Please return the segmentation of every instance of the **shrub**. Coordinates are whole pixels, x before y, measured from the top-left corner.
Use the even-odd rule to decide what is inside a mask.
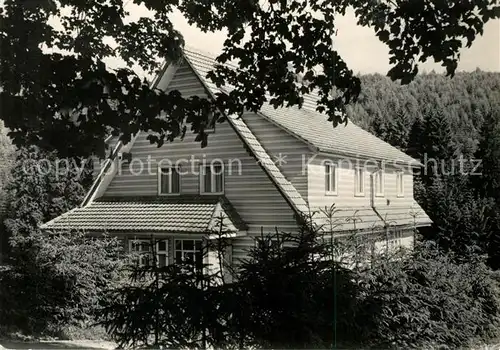
[[[443,254],[431,242],[417,247],[412,254],[403,255],[396,259],[392,256],[378,256],[373,260],[370,268],[358,272],[360,291],[361,296],[357,313],[363,314],[365,321],[363,325],[367,342],[376,347],[427,347],[435,345],[444,345],[454,348],[466,345],[475,340],[486,340],[495,335],[495,329],[498,325],[500,310],[497,285],[494,281],[492,273],[482,261],[478,259],[463,263],[457,264],[452,256]]]
[[[490,271],[482,260],[474,259],[464,262],[439,250],[431,243],[420,245],[412,252],[403,250],[378,253],[371,248],[373,242],[359,239],[356,233],[342,241],[331,240],[305,224],[301,232],[292,234],[278,232],[257,238],[255,246],[249,250],[249,257],[240,263],[231,284],[211,283],[211,275],[201,275],[191,268],[175,265],[162,268],[150,267],[137,270],[134,276],[139,277],[130,284],[115,291],[109,303],[102,313],[103,323],[121,345],[141,346],[146,345],[182,348],[325,348],[355,346],[410,348],[448,345],[453,348],[467,345],[473,341],[486,340],[493,336],[499,320],[500,310],[497,286]]]
[[[206,348],[210,345],[226,349],[228,336],[223,306],[233,294],[229,293],[219,271],[212,271],[206,263],[199,264],[200,259],[208,255],[208,246],[203,249],[202,256],[197,256],[198,261],[178,263],[160,267],[156,262],[156,241],[151,239],[150,248],[153,253],[151,257],[151,264],[144,266],[133,264],[128,268],[128,281],[108,291],[106,300],[99,312],[99,324],[103,326],[120,347],[187,348]],[[139,257],[131,255],[131,262]],[[224,250],[224,245],[220,243],[220,249]]]
[[[87,237],[81,233],[66,233],[54,235],[35,234],[23,239],[22,243],[16,247],[16,254],[11,258],[8,268],[0,273],[0,323],[7,329],[33,335],[56,335],[66,327],[92,321],[105,290],[120,280],[120,273],[123,262],[120,258],[121,244],[117,239],[108,237],[96,238]]]

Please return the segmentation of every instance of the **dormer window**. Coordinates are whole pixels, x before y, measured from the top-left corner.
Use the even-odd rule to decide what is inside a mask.
[[[385,178],[383,170],[379,170],[374,173],[373,182],[374,180],[375,194],[375,195],[379,197],[383,197],[384,195],[384,182]]]
[[[158,173],[159,178],[158,195],[179,195],[181,190],[181,185],[180,181],[181,181],[178,167],[159,167]]]
[[[337,173],[337,166],[332,163],[326,163],[325,166],[325,191],[326,195],[337,195],[337,182],[338,178]]]
[[[224,194],[224,168],[222,163],[204,166],[201,166],[200,177],[200,194]]]
[[[364,196],[365,192],[365,172],[363,168],[359,167],[355,169],[355,196]]]

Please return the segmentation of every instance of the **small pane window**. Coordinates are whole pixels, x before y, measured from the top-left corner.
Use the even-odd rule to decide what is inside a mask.
[[[203,166],[201,169],[200,178],[201,182],[200,186],[202,194],[222,194],[224,191],[224,168],[222,163],[207,166]]]
[[[180,178],[179,169],[174,167],[168,168],[159,168],[159,194],[165,195],[174,194],[180,194],[181,187],[180,184]]]
[[[179,264],[184,263],[196,263],[196,265],[201,267],[203,262],[202,249],[202,240],[176,239],[175,242],[175,262]]]
[[[215,128],[216,120],[214,113],[210,112],[207,119],[207,125],[205,128],[205,133],[213,133],[215,132]]]
[[[138,254],[138,259],[137,263],[141,266],[149,266],[153,264],[153,246],[154,242],[150,240],[130,240],[129,243],[129,250],[133,253]],[[156,242],[156,260],[158,266],[163,267],[168,264],[168,244],[167,240],[163,240]]]

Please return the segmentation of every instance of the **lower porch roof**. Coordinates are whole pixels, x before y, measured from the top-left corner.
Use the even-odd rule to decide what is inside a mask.
[[[190,196],[182,195],[177,196],[123,197],[104,197],[98,199],[87,206],[76,208],[42,225],[40,229],[49,231],[80,230],[88,232],[151,232],[174,233],[213,233],[219,231],[222,219],[224,232],[235,232],[247,230],[246,225],[229,201],[225,196]]]

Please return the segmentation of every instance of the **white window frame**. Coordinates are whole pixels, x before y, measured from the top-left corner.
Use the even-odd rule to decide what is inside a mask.
[[[398,171],[396,174],[396,187],[397,197],[402,198],[400,197],[404,197],[404,177],[405,179],[404,172],[402,171]]]
[[[355,196],[360,197],[364,197],[365,195],[366,181],[365,176],[366,178],[365,169],[362,167],[357,167],[355,168],[354,181],[354,190]],[[362,189],[358,189],[359,177],[361,174],[362,184]]]
[[[325,194],[328,196],[334,196],[338,195],[338,169],[337,165],[331,162],[328,162],[324,164],[325,177]],[[332,189],[333,186],[333,191]]]
[[[177,252],[181,252],[182,256],[184,256],[184,253],[193,253],[194,259],[194,263],[196,263],[196,258],[198,251],[196,249],[196,242],[200,242],[200,249],[199,253],[201,253],[202,264],[204,263],[203,248],[203,243],[204,245],[203,239],[199,238],[174,238],[173,247],[173,262],[177,264]],[[184,249],[183,244],[181,243],[181,248],[177,250],[177,242],[178,242],[183,242],[184,241],[193,241],[193,249]]]
[[[223,163],[219,163],[215,165],[220,165],[222,168],[222,172],[219,174],[215,174],[213,171],[214,164],[206,165],[200,165],[200,194],[203,195],[209,195],[224,194],[225,188],[225,168]],[[211,181],[210,188],[212,191],[215,187],[216,179],[217,176],[222,176],[222,184],[221,191],[219,192],[215,192],[211,191],[209,192],[205,192],[205,169],[208,169],[206,168],[210,168],[211,176]]]
[[[152,246],[151,239],[129,239],[129,253],[139,253],[139,266],[148,266],[147,261],[153,261],[152,256],[153,251],[151,250]],[[167,266],[169,262],[169,239],[166,238],[161,241],[165,242],[165,250],[159,250],[159,241],[156,242],[156,262],[159,263],[160,256],[164,255]],[[146,244],[149,250],[143,252],[134,250],[134,245]]]
[[[173,166],[161,167],[159,164],[158,169],[158,195],[163,196],[178,196],[181,194],[182,188],[182,178],[180,170],[180,167]],[[176,170],[178,174],[179,182],[179,192],[175,193],[172,193],[173,184],[172,183],[172,170]],[[166,193],[162,192],[162,182],[163,176],[161,175],[167,175],[169,192]],[[168,174],[164,174],[163,171],[165,169],[170,169],[170,172]]]
[[[385,175],[384,170],[380,169],[374,173],[374,177],[375,195],[377,197],[384,197],[385,195]]]

